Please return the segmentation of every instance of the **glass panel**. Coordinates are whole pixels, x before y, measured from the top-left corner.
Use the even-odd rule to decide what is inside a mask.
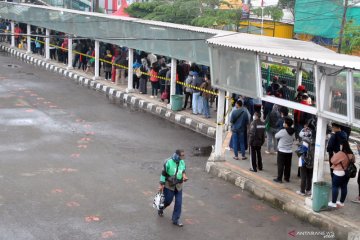
[[[262,72],[263,94],[266,95],[274,95],[282,98],[288,100],[292,101],[301,102],[301,99],[298,94],[297,90],[299,85],[296,79],[297,77],[297,66],[296,62],[286,62],[286,65],[279,64],[285,61],[281,59],[272,59],[272,62],[267,61],[262,63],[261,74]],[[302,64],[302,81],[301,85],[305,86],[306,95],[312,100],[308,100],[309,105],[315,106],[316,100],[316,94],[314,81],[313,74],[313,65],[307,64]],[[272,85],[274,79],[278,79],[277,80],[278,85],[274,84]],[[279,90],[276,89],[278,86]]]
[[[326,94],[324,95],[329,97],[328,98],[327,104],[325,104],[325,110],[342,115],[347,116],[347,90],[346,77],[347,73],[346,71],[342,71],[338,73],[336,69],[333,69],[329,70],[329,68],[326,72],[327,75],[325,80],[327,81],[329,91],[326,91],[330,94]]]
[[[212,64],[213,68],[211,69],[213,77],[213,84],[215,87],[223,89],[250,97],[257,97],[257,83],[256,85],[257,73],[256,54],[248,52],[237,50],[235,51],[231,49],[227,48],[217,47],[212,47],[211,50]]]
[[[356,121],[357,120],[360,120],[360,71],[355,71],[353,74],[353,82],[354,98],[355,116]]]

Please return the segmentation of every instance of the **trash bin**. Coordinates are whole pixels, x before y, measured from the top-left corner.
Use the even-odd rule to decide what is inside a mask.
[[[171,95],[170,100],[171,106],[171,110],[175,111],[179,111],[182,110],[183,106],[183,95]]]
[[[313,196],[312,207],[313,211],[318,212],[328,207],[328,203],[329,199],[331,185],[329,183],[325,182],[316,182],[314,183]]]

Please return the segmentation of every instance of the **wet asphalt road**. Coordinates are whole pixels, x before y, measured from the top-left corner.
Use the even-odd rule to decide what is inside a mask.
[[[294,239],[287,234],[292,230],[303,231],[307,230],[318,231],[320,230],[268,205],[220,179],[212,177],[204,171],[206,157],[192,157],[192,147],[197,146],[207,146],[214,144],[212,140],[191,131],[175,125],[150,114],[114,105],[104,96],[92,90],[76,85],[73,81],[24,63],[0,53],[0,209],[0,240],[41,240],[144,239],[210,240],[227,239]],[[152,206],[152,199],[157,189],[159,177],[163,160],[171,155],[176,148],[182,148],[186,150],[189,182],[185,184],[182,219],[185,225],[182,229],[171,224],[171,210],[167,209],[163,218],[159,218]],[[296,239],[317,239],[315,238],[301,238]],[[9,68],[9,64],[17,65]]]

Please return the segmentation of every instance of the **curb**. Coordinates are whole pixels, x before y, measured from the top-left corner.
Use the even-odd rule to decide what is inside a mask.
[[[343,222],[339,219],[327,215],[323,213],[317,213],[306,207],[293,201],[289,198],[275,193],[265,186],[260,184],[229,169],[221,166],[212,160],[210,155],[210,158],[206,164],[206,172],[212,175],[223,179],[246,191],[247,191],[256,196],[256,197],[269,203],[274,207],[289,213],[302,220],[327,231],[334,232],[336,239],[358,239],[360,236],[360,232],[354,232],[354,227],[349,224]]]
[[[161,117],[167,120],[206,136],[215,140],[216,134],[216,128],[198,121],[186,116],[168,109],[167,108],[147,101],[124,91],[117,90],[109,86],[107,86],[99,82],[80,75],[64,68],[56,66],[50,62],[35,58],[25,53],[20,52],[16,49],[11,48],[0,44],[0,49],[8,52],[12,55],[29,64],[31,64],[59,74],[63,76],[74,80],[76,84],[82,85],[87,88],[92,89],[106,95],[109,99],[113,99],[115,104],[120,105],[124,105],[143,110],[145,111]]]

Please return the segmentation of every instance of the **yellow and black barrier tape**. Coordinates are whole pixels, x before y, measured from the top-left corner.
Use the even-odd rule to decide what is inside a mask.
[[[190,88],[204,92],[213,95],[217,96],[219,94],[213,90],[209,90],[202,88],[189,84],[180,81],[176,81],[176,83],[184,86]],[[231,113],[233,102],[234,104],[234,99],[228,96],[224,97],[229,100],[230,98],[231,105],[230,103],[228,109],[226,112],[223,117],[223,120],[220,122],[216,124],[218,125],[225,125],[225,119],[227,115]],[[128,69],[128,66],[126,66],[108,61],[104,59],[99,59],[99,61],[113,65],[119,67],[123,69]],[[159,76],[152,75],[147,72],[141,72],[141,74],[151,77],[155,77],[162,80],[170,81],[172,79],[168,78]],[[96,57],[86,54],[73,50],[73,53],[76,54],[82,55],[82,56],[94,59]],[[64,48],[53,44],[48,44],[51,46],[61,50],[68,51],[68,48]],[[31,38],[32,40],[37,41],[40,43],[45,44],[45,42],[37,39]]]

